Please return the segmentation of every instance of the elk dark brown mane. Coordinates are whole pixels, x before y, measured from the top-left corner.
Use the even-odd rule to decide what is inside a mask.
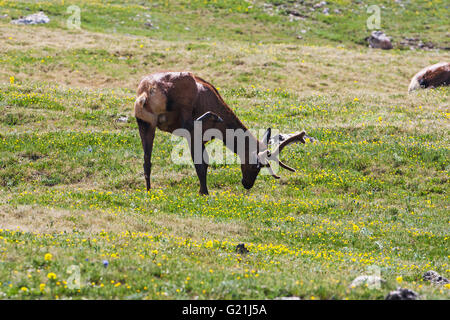
[[[207,81],[188,72],[163,72],[152,74],[143,78],[138,86],[137,97],[134,108],[144,151],[144,168],[147,190],[151,187],[150,181],[151,169],[151,158],[156,127],[163,131],[171,133],[182,128],[191,134],[187,138],[193,160],[196,153],[200,151],[203,156],[200,162],[193,161],[200,183],[200,194],[208,194],[206,179],[208,164],[208,156],[205,150],[206,141],[202,139],[200,145],[201,150],[194,150],[197,146],[194,142],[194,121],[202,121],[202,134],[209,129],[215,129],[222,133],[220,137],[226,146],[240,157],[242,174],[242,184],[247,189],[252,188],[261,168],[266,167],[274,178],[279,178],[272,170],[269,160],[277,160],[277,156],[286,145],[295,142],[305,143],[304,137],[306,135],[304,131],[286,140],[272,154],[267,150],[270,137],[270,127],[260,142],[238,118],[222,98],[216,88]],[[227,141],[226,129],[241,130],[247,134],[243,152],[238,150],[236,141]],[[296,171],[289,167],[280,161],[280,166],[291,171]]]

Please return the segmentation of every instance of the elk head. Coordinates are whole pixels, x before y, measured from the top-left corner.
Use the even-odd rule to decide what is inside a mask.
[[[280,167],[290,171],[295,172],[296,170],[282,162],[278,157],[282,150],[288,145],[292,143],[299,142],[305,144],[305,137],[308,137],[305,131],[293,135],[281,142],[276,149],[272,152],[268,149],[270,137],[271,137],[271,129],[269,128],[264,134],[260,148],[264,150],[256,150],[252,152],[249,152],[249,161],[241,164],[241,166],[243,177],[241,181],[245,189],[251,189],[262,167],[263,168],[267,168],[270,174],[276,179],[280,179],[280,177],[274,173],[269,161],[278,161]]]

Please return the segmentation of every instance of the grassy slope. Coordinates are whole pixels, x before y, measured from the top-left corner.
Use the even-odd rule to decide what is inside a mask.
[[[397,286],[397,277],[402,276],[403,286],[416,290],[424,299],[448,298],[449,291],[420,281],[423,271],[433,269],[449,277],[448,160],[449,88],[405,94],[409,79],[420,67],[450,58],[447,52],[375,51],[358,45],[367,32],[360,14],[350,23],[346,12],[362,9],[356,4],[344,8],[336,2],[329,7],[342,9],[342,16],[316,17],[314,21],[290,22],[281,13],[269,16],[256,4],[247,13],[244,1],[176,3],[160,3],[149,10],[158,30],[143,29],[142,7],[134,4],[105,6],[102,2],[82,2],[82,31],[68,31],[64,27],[66,5],[56,2],[28,2],[0,1],[2,10],[15,18],[27,7],[33,11],[42,8],[53,18],[49,26],[19,27],[0,21],[0,109],[0,297],[21,298],[89,297],[96,298],[270,298],[295,295],[304,298],[383,298],[387,291]],[[240,166],[213,164],[209,174],[210,197],[197,196],[198,184],[193,167],[167,162],[175,142],[169,135],[158,131],[153,158],[153,190],[146,194],[142,174],[142,150],[135,122],[117,123],[117,117],[130,114],[136,86],[142,75],[158,69],[189,69],[212,81],[244,122],[254,129],[270,127],[288,132],[304,128],[321,143],[291,147],[283,157],[299,171],[295,173],[283,172],[281,182],[262,175],[249,193],[240,186]],[[394,36],[414,35],[412,25],[420,25],[427,16],[431,27],[419,36],[445,45],[444,3],[418,2],[382,27]],[[379,289],[347,288],[353,278],[366,272],[369,265],[378,265],[387,283]],[[67,266],[81,265],[81,291],[64,288],[69,277]],[[233,248],[243,241],[251,253],[240,257]],[[306,26],[311,28],[301,43],[294,36]],[[337,24],[325,24],[325,19],[336,19]],[[44,260],[45,253],[52,253],[52,260]],[[57,279],[48,279],[48,273],[54,273]],[[9,76],[15,76],[14,85],[9,83]],[[337,50],[335,40],[345,46]],[[387,9],[396,5],[386,0]]]

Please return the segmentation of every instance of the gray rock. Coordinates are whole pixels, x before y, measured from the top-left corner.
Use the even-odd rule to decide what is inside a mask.
[[[405,8],[405,4],[402,3],[402,0],[395,0],[395,1],[400,7]]]
[[[304,19],[307,17],[298,11],[293,9],[286,9],[285,11],[288,16],[292,19],[298,20],[300,19]]]
[[[362,275],[364,276],[359,276],[353,280],[349,287],[352,288],[367,284],[368,286],[372,286],[386,282],[385,281],[385,280],[378,276],[372,276]]]
[[[301,298],[296,296],[291,296],[289,297],[279,297],[273,299],[275,300],[301,300]]]
[[[428,281],[429,281],[434,284],[440,285],[444,285],[450,283],[450,281],[446,278],[443,277],[436,272],[432,270],[428,271],[423,274],[423,280]]]
[[[11,21],[12,24],[25,25],[41,24],[45,24],[50,22],[50,20],[41,10],[40,12],[26,16],[27,17],[22,17],[18,19],[14,20]]]
[[[145,27],[151,29],[159,29],[159,25],[158,27],[149,17],[151,17],[146,15],[147,17],[148,18],[144,24]]]
[[[386,50],[394,48],[393,47],[390,38],[385,35],[382,31],[373,31],[370,37],[366,38],[368,40],[369,46],[369,47],[374,48],[378,48]]]
[[[121,116],[123,117],[118,117],[120,118],[116,119],[116,122],[119,122],[124,123],[128,122],[128,117],[126,116]]]
[[[417,38],[404,38],[404,39],[400,41],[400,45],[405,47],[409,47],[411,50],[418,49],[427,50],[431,50],[435,48],[435,45],[431,42],[425,42],[425,43],[421,40]]]
[[[385,298],[385,300],[417,300],[419,296],[418,295],[417,293],[409,289],[405,288],[397,288],[397,290],[393,291],[390,292]]]
[[[320,8],[326,5],[327,3],[326,1],[322,1],[318,3],[317,3],[312,7],[316,8]]]

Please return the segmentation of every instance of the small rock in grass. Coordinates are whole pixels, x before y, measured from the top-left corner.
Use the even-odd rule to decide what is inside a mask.
[[[432,270],[428,271],[423,274],[423,278],[425,281],[429,281],[434,284],[442,285],[449,284],[450,282],[448,279],[443,277],[436,272]]]
[[[241,243],[236,246],[236,252],[239,254],[245,254],[249,252],[249,251],[245,246],[245,244]]]
[[[385,300],[417,300],[418,298],[418,294],[415,292],[409,289],[405,288],[400,288],[400,287],[396,289],[398,290],[392,291],[386,296]]]
[[[124,123],[128,122],[128,117],[126,116],[121,116],[123,117],[119,117],[117,120],[116,118],[116,122],[120,122]]]
[[[369,46],[369,47],[374,48],[378,48],[386,50],[392,49],[394,47],[393,46],[389,37],[381,31],[372,31],[371,36],[366,38],[368,40]]]
[[[369,286],[371,286],[383,283],[385,282],[385,280],[378,276],[372,276],[362,275],[364,276],[359,276],[353,280],[351,284],[350,283],[350,288],[353,288],[366,284]]]
[[[144,26],[149,28],[153,28],[153,23],[150,21],[148,21],[144,23]]]
[[[159,27],[154,24],[149,18],[144,24],[144,26],[150,29],[159,29]]]
[[[288,297],[277,297],[273,299],[275,300],[301,300],[301,298],[296,296],[290,296]]]
[[[320,8],[326,5],[327,3],[326,1],[322,1],[318,3],[317,3],[312,7],[316,8]]]
[[[27,17],[22,17],[18,19],[14,20],[11,21],[12,24],[25,25],[41,24],[45,24],[50,22],[50,20],[41,10],[40,12],[26,16]]]
[[[289,9],[285,11],[287,12],[286,13],[291,17],[293,17],[297,19],[304,19],[307,17],[305,16],[298,11],[297,10]]]

